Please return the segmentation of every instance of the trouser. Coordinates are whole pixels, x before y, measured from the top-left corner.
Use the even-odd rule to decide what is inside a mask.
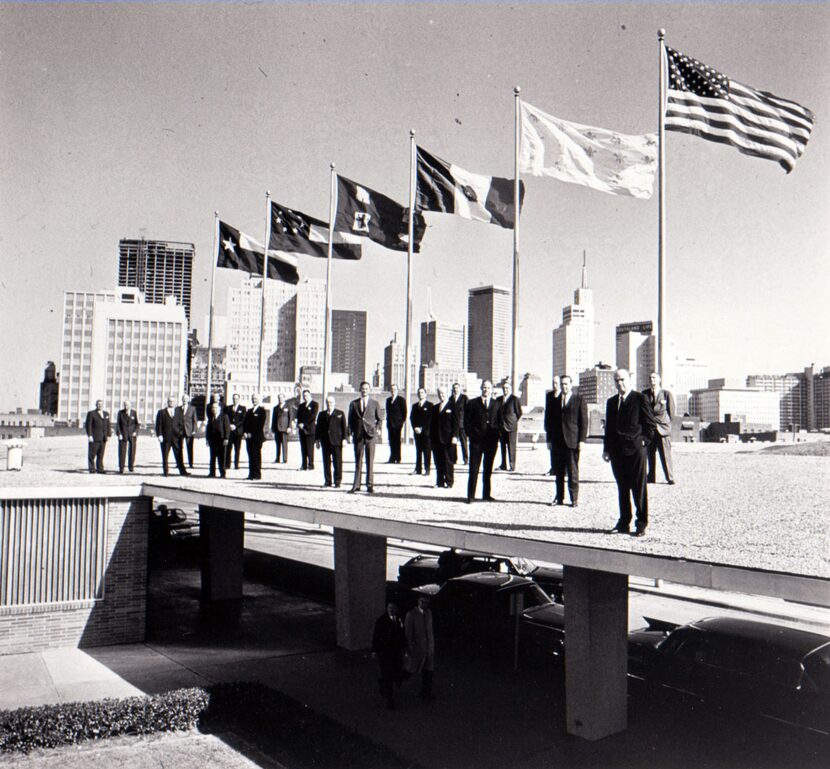
[[[213,442],[209,443],[210,457],[210,468],[209,473],[211,477],[215,476],[218,464],[219,475],[224,478],[225,474],[226,447],[223,440]]]
[[[353,485],[354,490],[360,488],[363,461],[365,454],[366,466],[366,484],[369,489],[373,488],[373,465],[375,446],[374,439],[363,437],[363,438],[354,438],[355,469]]]
[[[390,452],[389,462],[396,463],[401,463],[401,440],[402,426],[394,427],[387,425],[388,438],[389,442]]]
[[[672,481],[674,478],[671,453],[671,436],[662,436],[655,433],[648,449],[648,468],[647,479],[650,484],[656,482],[656,454],[659,453],[660,458],[663,471],[666,481]]]
[[[486,499],[491,496],[491,477],[498,446],[498,437],[495,433],[491,436],[487,436],[480,444],[471,439],[469,447],[469,457],[468,488],[467,495],[470,499],[474,498],[481,464],[483,459],[482,497]]]
[[[555,474],[558,461],[558,448],[556,443],[548,436],[547,440],[550,445],[549,453],[550,455],[550,474]]]
[[[193,466],[194,446],[194,436],[185,436],[184,440],[184,444],[186,448],[187,452],[188,461],[188,465],[192,470]]]
[[[98,472],[103,474],[104,470],[103,461],[106,443],[106,440],[102,441],[93,441],[88,444],[88,469],[90,473]]]
[[[579,476],[579,470],[578,466],[580,453],[579,449],[571,449],[563,445],[562,448],[557,452],[555,469],[556,481],[556,500],[560,502],[564,500],[565,476],[567,473],[569,495],[572,502],[578,502]]]
[[[458,440],[458,444],[461,448],[463,464],[467,464],[468,460],[468,439],[466,433],[462,427],[459,431]],[[457,463],[457,446],[454,446],[453,450],[455,459],[453,460]]]
[[[333,483],[338,487],[342,480],[342,445],[332,445],[324,441],[321,442],[324,478],[325,484],[330,487]]]
[[[275,462],[279,462],[286,463],[288,458],[288,432],[284,431],[277,431],[275,434],[275,439],[276,449]]]
[[[181,475],[186,475],[187,473],[183,463],[182,448],[180,440],[175,439],[171,441],[162,440],[161,445],[162,462],[164,475],[168,475],[169,469],[168,464],[169,452],[172,449],[178,470]]]
[[[123,472],[126,465],[131,473],[134,469],[137,441],[136,436],[130,436],[124,439],[120,439],[118,443],[119,471]]]
[[[433,454],[436,471],[436,482],[439,487],[444,486],[452,487],[454,480],[455,445],[451,444],[445,444],[437,441],[433,443]]]
[[[305,470],[314,470],[314,435],[308,435],[301,430],[299,433],[299,439],[301,455],[301,468]]]
[[[415,472],[419,474],[423,471],[426,475],[430,473],[430,456],[431,444],[429,435],[422,432],[419,434],[415,434],[414,437],[416,452],[416,463]]]
[[[515,470],[515,461],[517,442],[517,430],[515,431],[502,431],[500,434],[501,456],[501,469],[506,469]]]
[[[241,444],[243,435],[241,426],[232,430],[228,441],[225,465],[226,468],[230,468],[232,455],[233,454],[234,465],[235,469],[239,469],[239,464],[241,449]]]
[[[645,529],[648,523],[646,451],[643,446],[631,454],[616,454],[611,456],[612,470],[618,487],[619,505],[619,525],[624,528],[629,527],[632,518],[631,499],[633,497],[636,514],[636,529]]]
[[[260,437],[252,437],[246,439],[246,448],[248,457],[249,471],[248,479],[253,480],[261,479],[261,453],[263,441]]]

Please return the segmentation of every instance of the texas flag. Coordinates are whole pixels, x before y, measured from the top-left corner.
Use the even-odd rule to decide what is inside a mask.
[[[422,211],[434,211],[453,214],[469,219],[496,224],[513,230],[515,220],[514,209],[514,180],[500,178],[473,173],[441,159],[417,147],[417,174],[416,209]],[[524,196],[524,184],[520,181],[520,207]]]

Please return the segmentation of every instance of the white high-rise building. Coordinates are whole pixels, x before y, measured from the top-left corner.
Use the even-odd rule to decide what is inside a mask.
[[[477,373],[483,380],[489,380],[495,384],[511,375],[512,344],[512,296],[509,289],[492,285],[468,289],[467,361],[466,370]]]
[[[592,292],[588,287],[586,261],[583,253],[583,261],[581,286],[574,291],[574,303],[563,308],[562,313],[562,324],[553,331],[553,376],[570,375],[574,385],[578,385],[580,373],[595,364],[594,353],[594,310]]]
[[[80,422],[100,398],[113,419],[125,400],[129,400],[138,413],[139,422],[151,423],[168,397],[180,398],[185,384],[186,370],[187,320],[184,307],[170,296],[164,304],[145,303],[141,292],[133,288],[92,292],[65,291],[58,420]]]
[[[632,389],[639,390],[648,385],[648,378],[642,383],[638,374],[639,363],[638,356],[638,351],[653,333],[653,325],[651,321],[642,321],[616,325],[615,334],[615,367],[629,370]]]

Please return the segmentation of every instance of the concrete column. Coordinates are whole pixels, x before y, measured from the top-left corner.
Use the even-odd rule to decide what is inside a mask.
[[[627,650],[628,576],[571,566],[564,566],[566,706],[567,732],[589,740],[597,740],[624,730],[627,724]]]
[[[201,505],[199,509],[200,521],[201,583],[201,599],[205,602],[240,600],[242,596],[244,529],[244,513]]]
[[[335,528],[334,533],[335,594],[336,610],[336,633],[338,646],[350,650],[367,649],[371,644],[374,621],[383,613],[385,606],[386,562],[386,537]]]

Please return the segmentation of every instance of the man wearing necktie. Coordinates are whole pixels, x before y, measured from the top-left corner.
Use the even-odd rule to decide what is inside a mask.
[[[456,460],[455,446],[457,445],[461,416],[454,401],[447,398],[445,388],[438,386],[437,391],[439,402],[433,406],[431,417],[431,427],[430,432],[436,471],[436,487],[452,488],[454,481],[454,464]]]
[[[553,441],[557,447],[555,458],[556,492],[552,505],[564,505],[565,474],[567,474],[569,494],[573,508],[578,506],[579,477],[579,464],[580,450],[584,447],[587,436],[588,427],[587,406],[582,397],[572,391],[570,376],[565,375],[561,377],[561,394],[551,405],[549,441]]]
[[[492,397],[492,382],[485,380],[481,387],[482,393],[480,398],[475,398],[468,401],[464,419],[465,430],[469,438],[469,465],[467,503],[474,501],[480,466],[483,458],[484,467],[482,481],[483,485],[482,500],[495,501],[491,495],[491,478],[493,466],[499,443],[500,409],[498,401]]]
[[[544,414],[544,424],[546,435],[547,445],[550,455],[550,466],[549,475],[555,475],[555,470],[557,461],[556,458],[559,448],[553,417],[554,408],[561,395],[561,380],[559,375],[555,375],[552,383],[553,389],[546,394],[546,402]]]
[[[132,409],[129,401],[124,401],[122,409],[118,412],[116,426],[118,441],[119,473],[123,474],[125,470],[125,465],[128,466],[129,471],[133,473],[134,469],[139,424],[136,410]]]
[[[647,484],[647,448],[655,429],[655,423],[650,404],[646,397],[630,388],[630,376],[626,369],[620,368],[614,374],[618,394],[607,400],[603,459],[610,462],[618,488],[619,508],[619,520],[610,533],[628,534],[632,516],[631,501],[633,497],[636,514],[636,528],[633,536],[644,537],[648,521]]]
[[[318,403],[312,399],[310,390],[306,389],[302,391],[302,401],[297,405],[296,419],[301,456],[301,470],[314,470],[314,450],[316,423],[318,411]]]
[[[87,413],[85,423],[85,431],[88,438],[88,469],[90,473],[105,473],[103,461],[106,443],[111,431],[111,427],[109,413],[104,410],[102,400],[97,400],[95,408]]]
[[[672,418],[676,413],[675,400],[672,393],[661,388],[661,378],[657,372],[650,372],[650,387],[644,393],[648,398],[655,418],[656,428],[648,449],[648,470],[647,477],[648,483],[656,483],[656,454],[659,453],[664,476],[668,484],[675,484],[671,453],[671,424]]]
[[[175,400],[171,396],[167,401],[167,407],[159,410],[156,417],[155,428],[156,435],[160,445],[162,457],[163,473],[167,477],[169,473],[168,462],[170,450],[172,449],[179,473],[183,476],[189,475],[184,466],[182,454],[182,442],[184,434],[184,428],[181,410],[175,407]]]
[[[367,492],[374,493],[373,474],[373,465],[375,446],[375,438],[382,426],[382,422],[378,403],[369,396],[369,383],[365,381],[360,384],[360,397],[351,402],[349,409],[348,426],[354,446],[355,460],[355,471],[353,485],[348,493],[353,493],[360,490],[362,469],[364,458],[366,462],[366,476]]]
[[[266,410],[261,406],[258,394],[252,394],[252,407],[246,411],[243,423],[243,432],[246,442],[246,449],[248,457],[249,472],[248,480],[261,480],[261,453],[264,440],[264,434],[267,418]]]
[[[518,425],[523,413],[519,400],[513,393],[509,381],[502,384],[503,396],[499,399],[501,412],[500,439],[502,461],[499,469],[511,472],[515,470],[515,464],[517,447]]]
[[[318,447],[322,450],[324,481],[324,487],[340,487],[342,478],[342,444],[348,433],[345,415],[341,410],[335,408],[335,399],[332,395],[326,398],[326,408],[320,412],[317,419],[315,435]]]
[[[428,401],[425,388],[418,388],[418,400],[413,404],[410,415],[410,423],[413,429],[416,454],[416,465],[413,474],[419,475],[423,472],[424,476],[430,474],[431,434],[431,415],[433,404]]]

